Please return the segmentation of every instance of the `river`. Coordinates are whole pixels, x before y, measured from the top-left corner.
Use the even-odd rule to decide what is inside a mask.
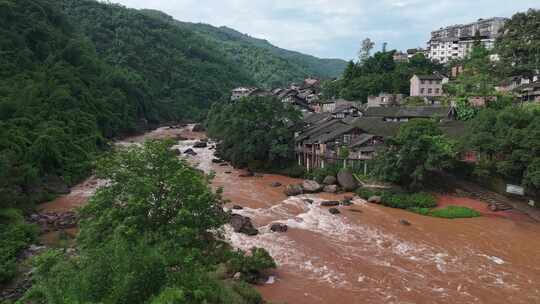
[[[313,303],[526,303],[540,303],[540,224],[522,216],[497,217],[487,216],[471,219],[449,220],[428,217],[371,204],[357,198],[351,207],[339,207],[341,214],[332,216],[326,208],[319,205],[321,201],[327,199],[341,199],[344,195],[306,195],[288,198],[283,193],[284,187],[301,180],[275,175],[265,175],[258,177],[240,177],[240,171],[230,167],[212,163],[213,149],[194,149],[198,155],[186,157],[188,161],[202,170],[217,173],[211,186],[224,188],[223,194],[232,204],[241,205],[244,209],[234,211],[250,217],[261,232],[257,237],[234,233],[229,227],[225,227],[225,235],[233,246],[246,250],[254,246],[266,248],[277,262],[278,268],[273,274],[275,281],[257,288],[267,300],[294,304]],[[82,205],[100,183],[91,179],[69,195],[42,206],[44,210],[62,210]],[[177,148],[185,150],[205,134],[161,128],[146,136],[124,141],[120,144],[129,144],[172,132],[194,140],[180,141]],[[286,223],[290,229],[285,233],[271,233],[268,225],[275,222]],[[413,224],[406,227],[399,222],[403,219]],[[284,185],[276,188],[270,185],[276,181]],[[306,203],[305,198],[313,199],[314,204]]]

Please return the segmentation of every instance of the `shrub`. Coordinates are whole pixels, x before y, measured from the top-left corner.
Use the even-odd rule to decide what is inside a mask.
[[[309,178],[316,181],[320,183],[322,183],[326,176],[336,176],[342,168],[340,167],[342,166],[334,165],[329,165],[324,168],[319,168],[315,169],[311,172],[308,175]]]
[[[381,194],[381,190],[377,189],[363,188],[359,188],[354,192],[362,198],[366,200],[373,196],[377,196]]]
[[[436,217],[443,218],[451,219],[460,218],[468,218],[479,217],[480,215],[481,214],[477,211],[470,208],[459,206],[448,206],[448,207],[440,209],[432,210],[429,215]]]
[[[242,273],[246,281],[250,283],[256,283],[261,276],[263,271],[276,267],[275,261],[273,259],[265,249],[261,248],[251,248],[251,255],[244,256],[242,252],[237,252],[236,256],[231,259],[232,269],[233,272],[238,272]]]
[[[412,194],[398,193],[397,194],[389,191],[387,191],[382,194],[382,204],[389,207],[397,208],[401,209],[420,208],[433,208],[437,206],[435,198],[431,195],[427,193],[416,193]]]
[[[19,210],[13,209],[2,209],[0,212],[0,258],[0,283],[5,283],[13,279],[16,274],[16,258],[20,251],[27,247],[30,243],[34,241],[37,235],[37,227],[26,223]]]
[[[293,165],[277,171],[276,173],[294,178],[302,178],[306,176],[306,169],[303,167],[299,165]]]

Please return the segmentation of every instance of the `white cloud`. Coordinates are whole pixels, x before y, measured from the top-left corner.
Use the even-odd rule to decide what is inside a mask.
[[[224,25],[255,37],[266,39],[278,46],[324,57],[340,57],[346,59],[354,57],[360,41],[366,37],[370,37],[380,44],[387,41],[391,48],[403,49],[425,45],[432,30],[445,25],[474,21],[479,18],[495,16],[510,16],[517,11],[522,11],[537,4],[537,0],[478,0],[473,2],[468,0],[324,0],[175,0],[113,0],[129,7],[159,9],[181,21],[202,22],[218,26]]]

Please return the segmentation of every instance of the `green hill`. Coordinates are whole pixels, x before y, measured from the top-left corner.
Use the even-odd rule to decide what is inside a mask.
[[[147,14],[169,22],[176,25],[180,28],[193,31],[201,35],[209,41],[215,42],[220,50],[228,55],[231,60],[236,63],[259,85],[266,88],[272,88],[286,85],[292,82],[300,81],[310,76],[326,79],[340,76],[348,63],[342,59],[322,59],[312,56],[279,48],[265,40],[254,38],[227,27],[216,27],[207,24],[176,21],[170,16],[159,11],[151,10],[141,10]]]

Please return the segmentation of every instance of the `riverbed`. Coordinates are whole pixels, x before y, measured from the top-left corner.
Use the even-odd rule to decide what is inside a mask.
[[[260,231],[258,236],[250,236],[234,233],[229,227],[225,227],[225,235],[233,246],[246,250],[254,246],[266,248],[278,264],[273,282],[257,287],[266,299],[282,303],[451,303],[540,303],[540,224],[519,216],[500,217],[488,216],[470,219],[448,220],[423,216],[400,210],[369,204],[357,198],[350,207],[339,207],[341,214],[332,216],[319,202],[328,199],[342,199],[344,195],[305,195],[287,198],[283,193],[285,185],[302,182],[296,179],[275,175],[240,177],[242,172],[226,165],[212,163],[214,150],[208,148],[194,149],[196,156],[183,156],[193,165],[206,172],[216,172],[212,185],[215,189],[223,187],[223,196],[231,202],[226,206],[239,205],[245,209],[234,211],[250,218]],[[44,211],[83,205],[99,185],[99,181],[91,179],[69,194],[43,206]],[[144,136],[125,140],[119,144],[133,144],[149,138],[182,136],[191,140],[179,141],[177,148],[184,151],[205,135],[184,129],[173,131],[162,128]],[[276,222],[287,224],[290,229],[285,233],[272,233],[268,225]],[[411,226],[401,225],[400,220],[411,222]],[[272,182],[279,182],[283,186],[271,187]],[[305,202],[307,198],[313,200],[312,204]]]

